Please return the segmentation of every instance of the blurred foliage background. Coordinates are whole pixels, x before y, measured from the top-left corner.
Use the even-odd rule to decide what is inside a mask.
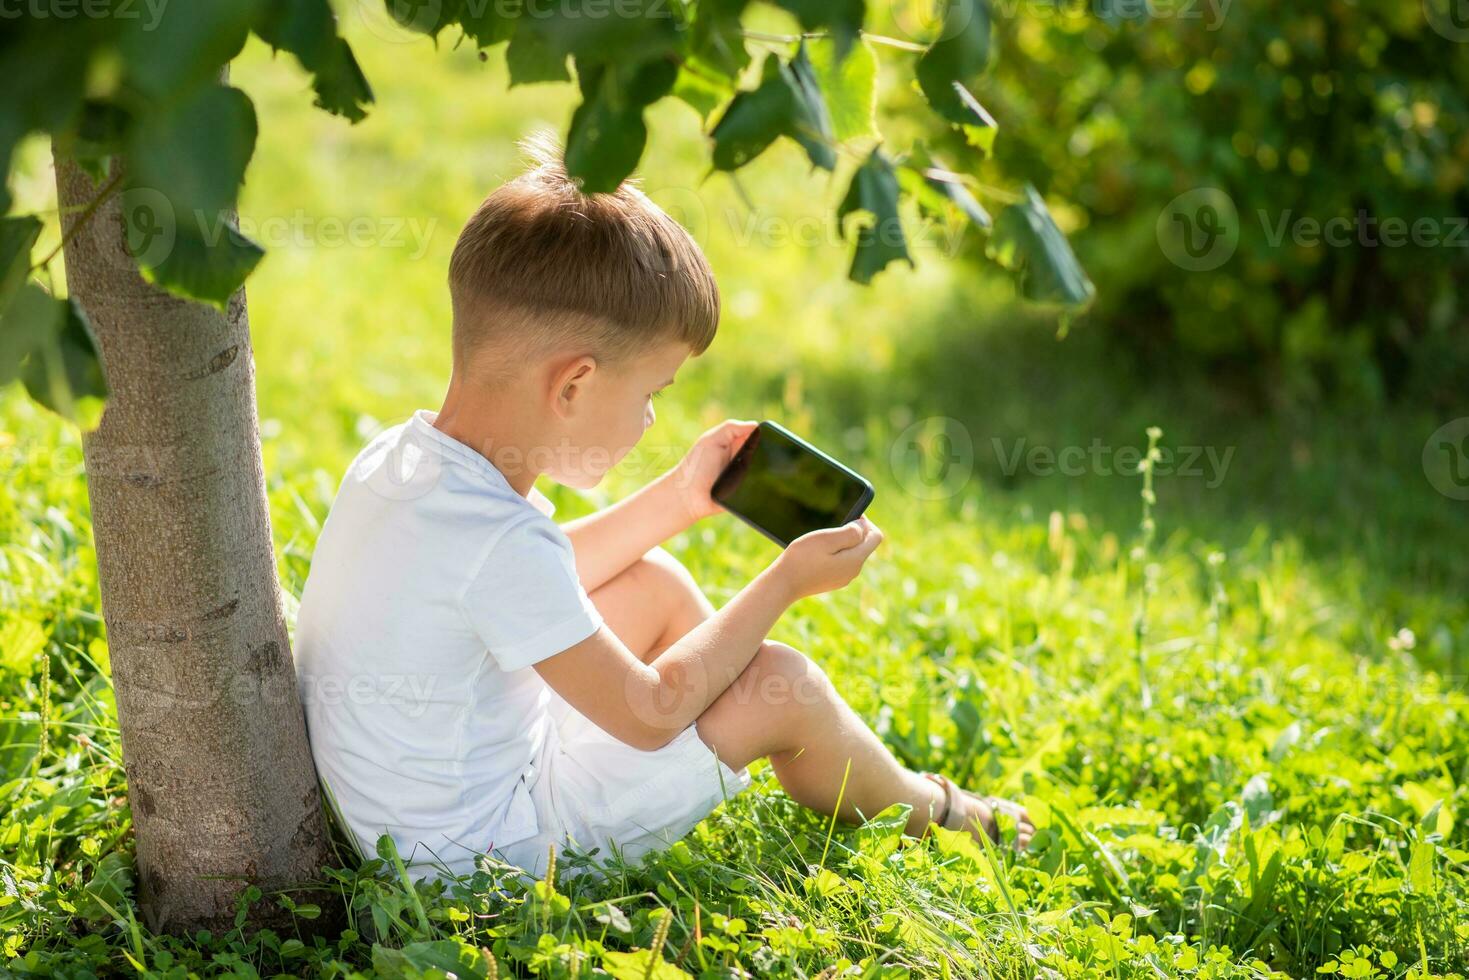
[[[1088,4],[1015,1],[1012,16],[997,16],[1001,54],[983,97],[1000,124],[995,159],[1073,209],[1073,240],[1100,293],[1090,324],[1154,369],[1197,364],[1251,402],[1275,408],[1336,400],[1373,405],[1393,398],[1461,405],[1469,367],[1469,316],[1462,286],[1469,269],[1469,105],[1469,27],[1453,5],[1435,0],[1308,0],[1291,4],[1258,0],[1164,0],[1148,4],[1106,0]],[[1206,235],[1211,220],[1238,240],[1231,252],[1224,243],[1203,267],[1181,268],[1170,260],[1178,244],[1169,233]],[[1214,218],[1198,212],[1205,187],[1222,193]]]

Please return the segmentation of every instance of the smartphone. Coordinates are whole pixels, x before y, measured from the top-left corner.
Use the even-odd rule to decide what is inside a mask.
[[[809,531],[840,526],[858,518],[874,498],[874,489],[870,481],[773,421],[762,421],[751,433],[711,488],[714,500],[738,518],[782,547]]]

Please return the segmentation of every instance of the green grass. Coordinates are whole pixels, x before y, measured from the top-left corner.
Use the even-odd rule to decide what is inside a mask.
[[[549,488],[568,517],[617,498],[665,467],[699,430],[727,416],[780,418],[872,476],[887,544],[851,589],[797,605],[772,634],[810,653],[905,761],[1025,799],[1042,828],[1030,855],[992,855],[951,837],[900,848],[889,821],[841,829],[793,806],[762,766],[756,786],[668,852],[599,884],[551,883],[524,890],[493,867],[456,889],[408,888],[382,860],[332,876],[352,926],[316,938],[316,909],[298,908],[299,934],[151,937],[133,913],[128,816],[77,434],[10,390],[0,397],[0,736],[0,944],[17,974],[341,975],[357,969],[395,977],[452,961],[461,976],[509,975],[635,977],[693,975],[932,977],[1433,976],[1469,970],[1469,712],[1464,507],[1432,489],[1418,461],[1427,435],[1445,421],[1407,408],[1362,418],[1347,405],[1313,416],[1258,416],[1194,377],[1152,374],[1108,350],[1080,323],[1066,340],[932,245],[866,290],[845,283],[846,252],[824,217],[842,185],[810,174],[795,152],[774,151],[741,175],[741,189],[699,171],[699,122],[684,106],[658,107],[645,186],[693,227],[720,274],[727,309],[718,341],[659,403],[659,426],[603,488],[588,497]],[[463,217],[516,163],[513,139],[566,118],[569,92],[555,87],[505,91],[503,67],[462,52],[380,42],[359,31],[361,52],[381,103],[356,129],[311,111],[303,76],[252,46],[233,71],[258,104],[262,132],[242,212],[273,249],[249,287],[267,472],[283,586],[297,596],[340,472],[369,433],[439,399],[448,367],[445,263]],[[1220,478],[1158,474],[1154,544],[1141,553],[1142,478],[1115,465],[1070,476],[1003,464],[1016,447],[1143,447],[1155,423],[1166,446],[1234,450]],[[772,545],[721,518],[671,544],[719,604],[774,555]],[[43,147],[29,145],[19,194],[40,207],[49,192]],[[945,416],[959,453],[939,494],[952,441],[911,441],[913,423]],[[331,245],[327,220],[367,219],[377,245]]]

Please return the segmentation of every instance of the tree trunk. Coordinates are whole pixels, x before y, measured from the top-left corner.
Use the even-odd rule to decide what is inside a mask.
[[[250,883],[266,891],[314,880],[327,852],[325,828],[277,583],[258,432],[252,358],[244,289],[233,295],[227,313],[171,295],[143,281],[126,249],[122,210],[114,194],[64,247],[68,289],[89,315],[112,392],[99,427],[83,440],[100,584],[135,834],[141,906],[152,929],[174,931],[231,929],[237,896]],[[66,233],[99,188],[77,165],[58,157],[55,171]],[[257,921],[270,921],[274,902],[268,896]]]

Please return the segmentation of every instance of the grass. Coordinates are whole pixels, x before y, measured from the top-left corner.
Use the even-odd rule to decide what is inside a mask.
[[[600,884],[555,879],[526,889],[493,865],[455,888],[411,886],[383,859],[331,875],[352,928],[319,936],[323,908],[297,906],[298,932],[187,937],[149,936],[132,908],[130,829],[77,434],[10,390],[0,396],[0,757],[0,942],[13,974],[381,975],[696,976],[882,977],[1461,976],[1469,969],[1469,717],[1464,505],[1434,492],[1420,466],[1423,440],[1444,421],[1405,407],[1365,417],[1343,405],[1315,414],[1259,416],[1195,377],[1151,375],[1076,325],[1067,339],[927,244],[915,269],[886,272],[870,290],[843,281],[846,253],[824,216],[839,190],[778,149],[741,174],[741,188],[699,171],[699,122],[685,107],[658,107],[646,187],[695,230],[720,275],[727,308],[719,340],[659,403],[659,427],[603,488],[587,497],[548,487],[567,517],[615,499],[666,466],[700,429],[727,416],[780,418],[871,476],[887,544],[851,589],[797,605],[772,635],[809,652],[905,761],[1025,799],[1043,830],[1025,857],[988,852],[951,835],[900,848],[892,813],[857,829],[836,827],[794,806],[758,766],[756,789],[713,814],[685,842]],[[513,139],[566,118],[569,92],[550,87],[505,91],[503,67],[462,52],[379,41],[359,29],[360,50],[381,102],[356,129],[311,111],[303,77],[252,46],[233,72],[257,103],[262,129],[242,214],[272,251],[249,287],[266,466],[283,586],[296,596],[342,469],[371,431],[438,402],[448,365],[444,267],[460,222],[482,195],[516,168]],[[719,604],[775,554],[759,537],[719,518],[670,544]],[[1202,449],[1198,476],[1159,463],[1151,544],[1141,529],[1143,480],[1125,454],[1144,450],[1151,424],[1170,453]],[[43,147],[28,146],[21,197],[43,207],[49,192]],[[1044,454],[1069,448],[1081,472],[1060,473]]]

